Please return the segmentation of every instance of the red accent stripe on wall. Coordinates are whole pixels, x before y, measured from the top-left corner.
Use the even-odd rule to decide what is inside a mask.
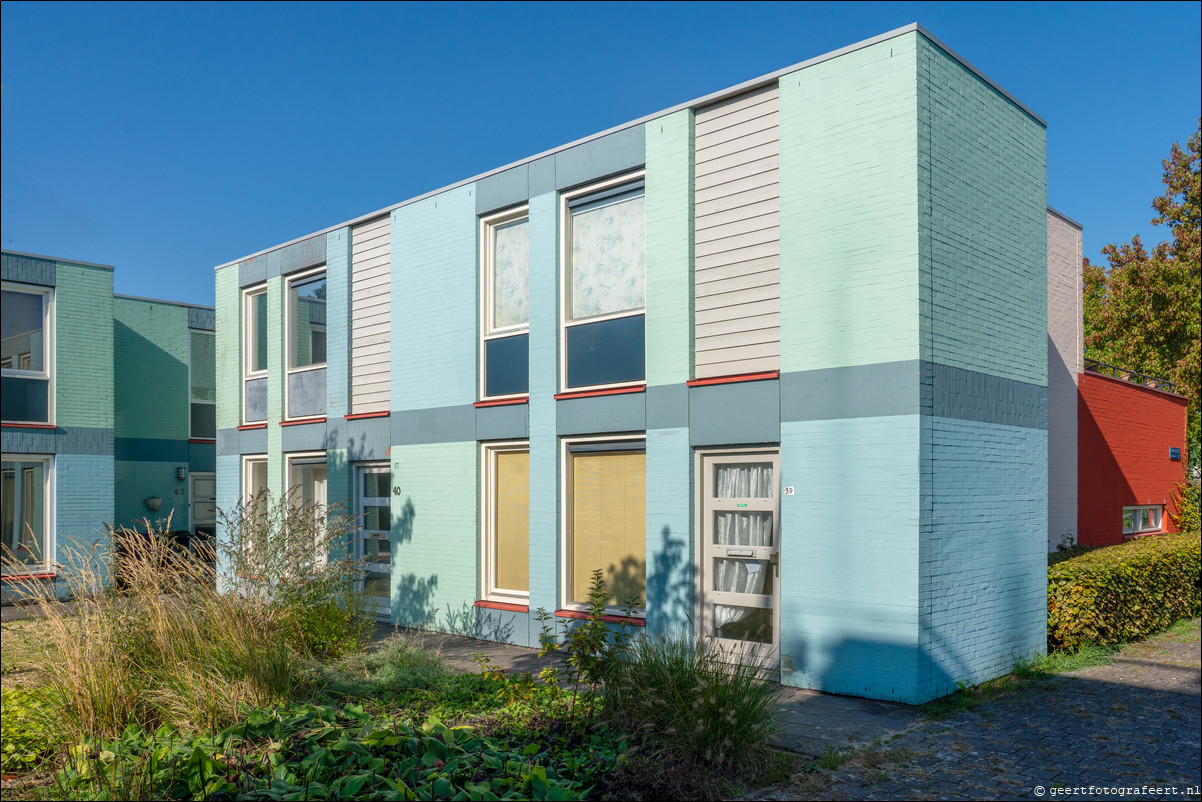
[[[0,580],[5,582],[10,581],[35,580],[50,579],[56,579],[57,573],[38,573],[36,574],[10,574],[0,575]]]
[[[689,380],[686,382],[687,386],[699,386],[743,382],[759,381],[779,378],[779,370],[769,372]]]
[[[289,426],[316,423],[326,423],[326,416],[320,416],[311,418],[299,419],[288,421],[281,421],[279,425],[282,426]]]
[[[4,428],[23,428],[42,429],[53,430],[57,428],[55,424],[27,423],[6,423],[0,424]]]
[[[187,441],[190,443],[201,444],[213,444],[217,441],[215,439],[201,438],[191,438]]]
[[[602,620],[608,623],[628,624],[634,626],[643,627],[647,624],[644,618],[613,615],[603,615]],[[557,617],[576,619],[589,619],[591,614],[581,611],[560,609],[555,611],[554,615]]]
[[[388,417],[391,413],[387,411],[375,412],[351,414],[344,416],[346,420],[352,420],[381,417]]]
[[[486,400],[474,402],[473,406],[477,408],[506,405],[514,405],[527,404],[529,401],[529,395],[520,397],[507,399]]]
[[[238,426],[236,430],[242,431],[246,430],[263,429],[267,426],[266,422],[258,423],[246,424]]]
[[[646,391],[645,385],[640,385],[635,387],[628,387],[576,392],[568,392],[557,394],[553,397],[557,400],[561,400],[599,396],[634,393],[642,393]]]
[[[475,607],[523,613],[528,613],[529,609],[528,605],[523,605],[508,603],[481,600],[475,602]]]

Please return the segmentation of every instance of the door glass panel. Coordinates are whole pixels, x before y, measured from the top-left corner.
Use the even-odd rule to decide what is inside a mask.
[[[363,542],[364,560],[370,564],[369,569],[379,566],[386,566],[391,563],[390,547],[389,539],[377,537],[366,537]]]
[[[721,638],[767,644],[773,643],[773,610],[766,608],[755,608],[716,604],[714,608],[714,627],[712,635]]]
[[[769,561],[722,558],[715,558],[713,569],[713,590],[725,592],[771,595],[773,591],[773,570]]]
[[[774,545],[773,520],[773,512],[718,511],[714,513],[713,543],[719,545],[730,545],[770,547]]]
[[[362,525],[365,530],[383,532],[388,532],[390,529],[390,508],[385,506],[365,505],[363,512],[363,520]]]
[[[390,599],[390,575],[386,573],[379,573],[369,572],[364,580],[364,595],[375,597],[380,597],[386,600]]]
[[[715,498],[773,498],[773,463],[720,463],[715,466]]]
[[[365,491],[364,496],[367,498],[387,498],[390,492],[389,487],[390,474],[386,472],[365,473]]]

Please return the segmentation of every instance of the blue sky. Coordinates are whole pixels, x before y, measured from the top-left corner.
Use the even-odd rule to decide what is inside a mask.
[[[1104,244],[1140,233],[1153,242],[1151,199],[1162,191],[1160,159],[1194,130],[1200,117],[1200,3],[441,3],[2,3],[0,54],[3,75],[0,192],[3,248],[116,265],[117,292],[212,304],[214,266],[620,124],[916,21],[1047,120],[1049,203],[1085,225],[1085,253],[1093,259]]]

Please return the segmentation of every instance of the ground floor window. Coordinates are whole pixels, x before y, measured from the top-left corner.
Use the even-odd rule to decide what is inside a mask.
[[[35,570],[49,570],[54,560],[53,530],[50,521],[52,511],[51,474],[51,458],[22,455],[4,455],[0,460],[0,519],[2,523],[3,549],[3,572],[11,574]]]
[[[637,597],[640,609],[645,603],[646,549],[645,490],[646,486],[645,441],[640,438],[627,440],[586,440],[566,443],[566,495],[565,512],[567,539],[565,575],[565,600],[570,605],[587,604],[593,571],[600,569],[610,591],[609,605],[622,608],[630,598]]]
[[[485,445],[483,454],[484,476],[483,496],[484,566],[484,593],[487,598],[497,601],[512,601],[523,602],[529,598],[529,447],[526,442]]]
[[[1159,505],[1145,505],[1143,506],[1132,506],[1123,508],[1122,526],[1124,534],[1137,534],[1161,531],[1163,507]]]
[[[327,494],[327,470],[325,453],[308,455],[296,455],[288,457],[288,483],[291,504],[297,509],[309,512],[313,517],[312,526],[305,525],[313,534],[315,543],[326,541],[325,517],[328,511]],[[319,557],[319,562],[324,561],[324,552]]]

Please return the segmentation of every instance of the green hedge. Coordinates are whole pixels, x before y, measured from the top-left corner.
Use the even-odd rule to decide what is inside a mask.
[[[1048,570],[1048,650],[1075,650],[1084,644],[1115,644],[1138,639],[1165,628],[1175,620],[1199,615],[1202,605],[1200,590],[1200,536],[1195,534],[1148,537],[1120,545],[1094,550],[1051,566]]]

